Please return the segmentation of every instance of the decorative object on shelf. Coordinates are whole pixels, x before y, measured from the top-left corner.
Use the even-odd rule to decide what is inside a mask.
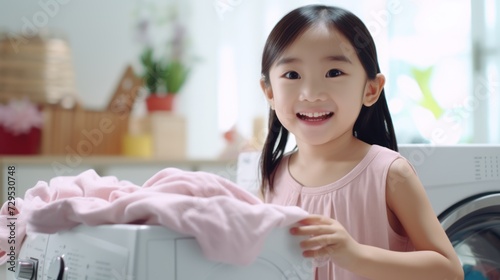
[[[0,103],[8,102],[11,99],[18,99],[26,97],[32,102],[39,104],[53,104],[63,102],[76,102],[77,97],[74,71],[70,48],[67,42],[63,37],[47,31],[31,37],[16,37],[3,35],[0,39]]]
[[[123,137],[123,155],[131,157],[152,158],[167,160],[185,160],[187,157],[187,132],[186,121],[184,117],[178,114],[172,112],[162,111],[156,111],[142,116],[131,116],[129,123],[128,133]]]
[[[71,108],[66,108],[58,104],[45,105],[44,110],[45,117],[44,130],[42,141],[42,153],[53,155],[72,155],[72,160],[80,160],[86,156],[99,155],[121,155],[122,151],[122,140],[128,129],[128,122],[133,103],[134,103],[138,92],[142,85],[142,81],[135,76],[131,66],[129,66],[124,73],[106,109],[101,111],[91,110],[86,109],[77,104]]]
[[[125,134],[123,141],[123,147],[122,154],[129,157],[150,158],[152,155],[152,146],[151,141],[152,143],[151,135],[147,134],[138,134],[140,135],[132,134]]]
[[[179,160],[187,159],[187,129],[185,117],[169,112],[151,112],[148,116],[152,139],[152,144],[153,156],[158,159]]]
[[[149,158],[152,157],[153,150],[152,141],[152,137],[150,131],[150,125],[148,116],[137,116],[131,115],[129,122],[128,133],[124,136],[123,141],[123,149],[122,153],[124,156],[131,157]]]
[[[172,111],[174,106],[175,98],[187,80],[190,72],[191,59],[187,57],[186,51],[188,48],[187,35],[186,29],[182,22],[178,11],[178,7],[174,6],[168,8],[169,13],[166,20],[167,26],[170,31],[166,33],[169,35],[166,45],[157,51],[150,39],[150,17],[144,17],[138,24],[141,41],[146,45],[140,57],[141,65],[143,69],[140,75],[144,82],[145,87],[148,89],[149,95],[146,99],[146,104],[149,112],[160,111]]]
[[[0,104],[0,144],[0,155],[38,154],[40,149],[41,131],[43,123],[43,115],[37,106],[26,98],[18,100],[14,99],[11,100],[5,105]]]

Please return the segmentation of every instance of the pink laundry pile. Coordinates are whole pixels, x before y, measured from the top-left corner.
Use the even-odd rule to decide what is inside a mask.
[[[16,231],[15,235],[16,253],[18,253],[22,241],[27,232],[55,233],[82,224],[93,226],[105,224],[140,224],[161,225],[196,238],[205,256],[210,260],[232,264],[243,265],[252,263],[259,254],[267,235],[273,228],[290,226],[307,216],[307,212],[297,207],[287,207],[262,203],[258,198],[228,180],[213,174],[202,172],[190,172],[172,168],[167,168],[155,174],[141,187],[111,176],[101,177],[92,170],[88,170],[76,176],[66,177],[55,177],[48,183],[41,181],[27,191],[24,199],[16,198]],[[9,223],[8,202],[5,202],[0,211],[0,265],[7,261],[10,246],[9,239],[10,234]]]

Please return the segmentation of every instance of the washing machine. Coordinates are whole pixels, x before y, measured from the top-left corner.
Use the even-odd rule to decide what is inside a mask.
[[[422,145],[400,145],[399,152],[412,163],[425,188],[434,210],[461,260],[465,275],[465,279],[500,279],[500,145],[464,145],[444,146]]]
[[[308,280],[312,279],[312,261],[302,257],[299,242],[303,239],[289,234],[289,227],[275,228],[268,235],[259,254],[253,262],[247,265],[237,265],[226,262],[219,262],[207,259],[196,239],[191,236],[181,234],[161,226],[149,225],[116,224],[112,225],[88,226],[80,225],[69,230],[51,234],[31,233],[26,236],[15,264],[15,273],[6,271],[6,279],[30,280],[150,280],[231,280],[235,279],[248,280],[268,280],[285,279]]]

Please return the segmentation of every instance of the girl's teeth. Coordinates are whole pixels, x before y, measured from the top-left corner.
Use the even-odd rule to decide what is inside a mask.
[[[325,112],[317,113],[319,112],[315,112],[313,113],[298,113],[301,115],[312,118],[313,117],[317,118],[318,117],[324,116],[330,114],[330,112]]]
[[[302,119],[304,120],[315,121],[323,120],[333,116],[333,112],[315,112],[313,113],[298,113],[297,116]]]

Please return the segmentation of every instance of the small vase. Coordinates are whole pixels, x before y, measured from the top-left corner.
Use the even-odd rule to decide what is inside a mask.
[[[160,95],[152,94],[153,95],[149,95],[146,99],[146,103],[148,112],[161,111],[172,111],[173,109],[173,104],[175,95],[173,94]]]
[[[35,127],[31,129],[28,133],[18,135],[14,135],[10,132],[5,129],[0,124],[0,141],[3,145],[0,145],[0,155],[26,155],[39,154],[40,150],[41,142],[41,129]]]

